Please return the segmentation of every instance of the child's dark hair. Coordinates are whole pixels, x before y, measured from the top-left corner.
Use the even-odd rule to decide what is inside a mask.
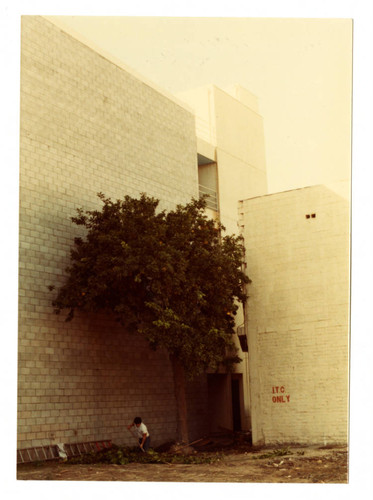
[[[134,419],[134,423],[137,424],[141,424],[142,422],[142,421],[141,417],[135,417]]]

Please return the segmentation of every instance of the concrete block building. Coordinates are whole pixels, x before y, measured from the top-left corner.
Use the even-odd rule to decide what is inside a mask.
[[[106,439],[130,443],[132,438],[124,427],[138,413],[148,424],[157,444],[175,438],[176,408],[173,392],[172,374],[166,353],[150,351],[142,338],[128,336],[106,317],[78,317],[70,324],[55,315],[51,306],[52,295],[47,288],[49,284],[61,285],[76,230],[70,220],[79,206],[90,209],[100,206],[96,193],[101,192],[114,199],[143,192],[160,199],[162,207],[169,209],[198,196],[198,175],[194,115],[185,106],[156,90],[41,17],[23,17],[22,22],[20,165],[19,300],[18,448],[45,444]],[[206,382],[190,385],[191,438],[206,434]]]
[[[265,195],[267,191],[267,180],[263,120],[260,114],[257,98],[247,90],[238,85],[224,90],[213,85],[209,85],[178,94],[178,97],[187,103],[195,113],[198,161],[199,194],[208,194],[208,211],[211,217],[218,219],[225,226],[227,233],[238,234],[237,211],[238,200],[249,197]],[[251,430],[249,371],[247,345],[247,335],[243,311],[240,307],[236,319],[237,331],[236,344],[239,349],[242,362],[236,365],[234,373],[208,374],[209,414],[210,427],[214,430],[225,429],[243,430],[247,431]]]
[[[247,265],[252,282],[249,288],[250,298],[246,312],[248,335],[250,403],[253,443],[258,444],[291,443],[348,443],[349,374],[349,343],[350,257],[349,201],[324,186],[314,186],[240,201],[240,223],[245,240]]]
[[[98,52],[51,20],[41,17],[27,16],[22,18],[21,75],[19,282],[18,448],[110,439],[116,443],[130,444],[134,441],[124,426],[139,413],[149,426],[154,445],[176,438],[176,407],[171,369],[167,353],[150,351],[142,337],[128,335],[115,323],[103,315],[78,316],[70,324],[54,314],[48,285],[62,285],[74,237],[80,233],[69,219],[76,214],[76,208],[93,209],[99,206],[98,191],[114,199],[129,195],[137,197],[142,191],[159,199],[161,208],[171,209],[180,203],[186,203],[203,192],[204,166],[210,161],[215,162],[213,178],[216,183],[216,156],[224,158],[218,163],[227,170],[225,157],[230,148],[204,142],[204,149],[197,148],[195,116],[192,108],[143,79],[117,61]],[[235,376],[208,374],[188,385],[188,399],[190,439],[195,439],[221,427],[247,429],[248,394],[246,385],[247,353],[243,352],[244,362]],[[211,215],[225,219],[236,231],[237,202],[230,201],[231,216],[223,200],[216,197]],[[248,190],[240,196],[249,196],[259,192]],[[224,99],[238,103],[234,98],[221,94]],[[219,190],[227,189],[224,183],[219,182]]]
[[[155,445],[176,439],[177,418],[171,366],[166,351],[151,351],[141,336],[129,335],[106,315],[77,315],[70,324],[54,314],[48,285],[62,285],[74,237],[81,235],[71,222],[78,206],[90,210],[99,207],[98,191],[113,199],[145,193],[158,198],[162,209],[171,209],[203,194],[208,194],[208,215],[221,221],[229,233],[238,233],[240,227],[245,240],[248,274],[252,280],[248,310],[238,313],[236,343],[242,360],[232,373],[208,373],[187,385],[189,433],[192,440],[220,430],[252,431],[254,445],[289,441],[330,442],[346,440],[348,359],[348,203],[323,186],[267,196],[263,122],[255,95],[240,87],[225,90],[210,86],[172,96],[92,46],[51,18],[28,16],[22,17],[21,70],[19,273],[18,402],[18,448],[106,440],[129,445],[134,443],[125,426],[137,415],[143,416]]]

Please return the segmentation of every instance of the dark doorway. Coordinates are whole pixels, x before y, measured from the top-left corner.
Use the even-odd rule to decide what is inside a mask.
[[[242,431],[241,424],[241,417],[240,394],[240,379],[232,379],[231,383],[232,401],[233,428],[234,431]]]
[[[209,418],[210,432],[214,433],[219,432],[223,429],[231,428],[230,394],[230,377],[226,374],[208,374],[208,398]]]

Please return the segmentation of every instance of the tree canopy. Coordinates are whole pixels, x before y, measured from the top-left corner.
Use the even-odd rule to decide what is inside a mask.
[[[205,200],[193,200],[184,206],[180,205],[173,211],[157,211],[159,201],[143,194],[138,200],[127,196],[122,200],[113,201],[99,193],[103,205],[101,210],[85,211],[79,208],[77,216],[72,218],[73,223],[86,228],[86,238],[75,237],[65,284],[59,290],[53,304],[57,313],[64,309],[69,309],[67,319],[72,320],[75,310],[94,311],[104,310],[113,314],[127,329],[144,334],[152,348],[162,346],[180,361],[188,373],[196,374],[207,368],[215,368],[226,359],[227,349],[233,349],[234,317],[238,308],[237,302],[244,302],[246,298],[244,286],[249,280],[242,269],[244,254],[241,236],[220,236],[225,227],[205,215]]]

